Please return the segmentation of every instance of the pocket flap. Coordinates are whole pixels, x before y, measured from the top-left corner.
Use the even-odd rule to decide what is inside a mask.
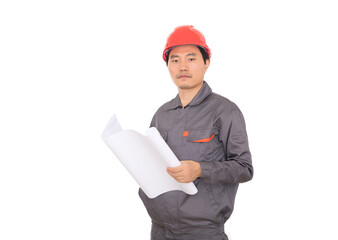
[[[213,133],[210,129],[205,129],[207,130],[191,130],[190,129],[189,134],[187,138],[187,141],[192,142],[210,142],[215,135]]]

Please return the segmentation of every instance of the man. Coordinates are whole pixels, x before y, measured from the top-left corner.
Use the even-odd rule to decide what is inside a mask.
[[[228,239],[224,231],[224,224],[229,218],[233,210],[235,197],[239,183],[251,180],[253,176],[253,170],[244,119],[238,107],[227,99],[214,93],[204,80],[204,76],[209,66],[211,53],[202,34],[192,26],[182,26],[177,28],[168,38],[163,57],[167,64],[170,75],[178,90],[178,95],[158,109],[151,123],[151,127],[156,127],[169,146],[181,162],[181,166],[166,169],[176,181],[184,183],[194,182],[198,190],[196,195],[188,195],[181,191],[171,191],[163,194],[153,199],[149,199],[140,188],[139,194],[152,220],[151,240],[173,239],[192,240],[221,240]]]

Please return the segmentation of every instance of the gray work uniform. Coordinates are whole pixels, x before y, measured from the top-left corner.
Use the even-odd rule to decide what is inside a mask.
[[[186,107],[182,107],[179,95],[159,108],[152,120],[151,127],[156,127],[179,160],[193,160],[200,163],[202,171],[202,176],[194,181],[199,193],[193,195],[189,195],[181,191],[171,191],[163,194],[153,199],[149,199],[140,188],[139,194],[152,220],[151,240],[173,239],[196,240],[215,240],[228,239],[224,232],[224,224],[229,218],[233,210],[235,197],[239,183],[251,180],[253,176],[253,170],[244,119],[238,107],[231,101],[213,92],[205,81],[203,86],[195,97]]]

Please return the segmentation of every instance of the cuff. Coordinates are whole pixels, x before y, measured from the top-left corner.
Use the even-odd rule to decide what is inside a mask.
[[[200,162],[201,170],[201,178],[206,179],[211,179],[212,173],[213,166],[212,168],[213,163],[211,162]]]

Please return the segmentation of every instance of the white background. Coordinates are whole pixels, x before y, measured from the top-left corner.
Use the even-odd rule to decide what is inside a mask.
[[[205,78],[214,91],[232,100],[241,108],[246,120],[255,171],[254,180],[240,185],[234,213],[225,226],[231,240],[337,239],[337,133],[337,88],[334,82],[338,80],[338,9],[334,1],[302,1],[298,0],[270,1],[146,1],[12,1],[0,2],[0,235],[0,240],[21,239],[141,239],[149,239],[150,220],[137,194],[138,186],[99,137],[113,112],[117,114],[122,126],[143,132],[147,128],[154,113],[160,105],[176,96],[177,91],[171,80],[161,56],[167,36],[176,26],[191,24],[203,32],[212,51],[211,65]]]

